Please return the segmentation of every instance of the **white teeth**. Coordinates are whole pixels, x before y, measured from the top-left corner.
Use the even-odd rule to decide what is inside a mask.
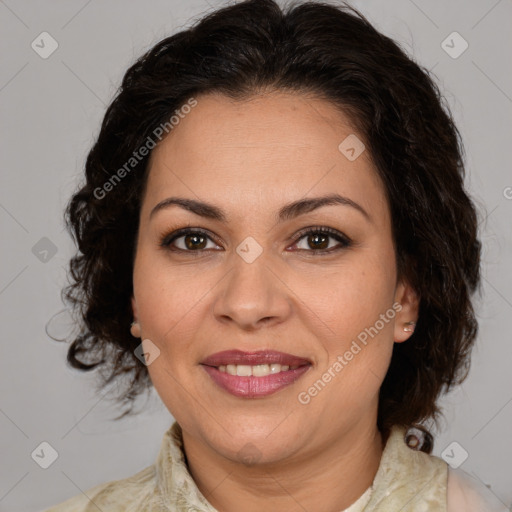
[[[272,374],[279,373],[281,370],[281,365],[279,364],[271,364],[270,367],[270,373]]]
[[[291,366],[287,365],[283,365],[276,363],[271,364],[263,364],[251,366],[249,365],[235,365],[231,364],[225,365],[220,365],[217,369],[221,372],[239,376],[250,376],[261,377],[286,371],[295,369],[299,367],[299,365],[295,365]]]
[[[251,366],[247,365],[236,365],[236,374],[239,376],[251,376],[252,374],[252,370]]]
[[[268,364],[264,364],[260,365],[256,365],[252,367],[252,375],[255,376],[259,377],[268,375],[270,372],[270,368]]]

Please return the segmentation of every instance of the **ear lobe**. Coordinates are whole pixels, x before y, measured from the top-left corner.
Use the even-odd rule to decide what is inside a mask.
[[[133,337],[137,338],[141,338],[141,331],[140,326],[137,322],[133,322],[130,327],[130,331]]]
[[[141,331],[140,326],[138,322],[138,314],[137,309],[136,302],[133,296],[132,295],[131,302],[132,309],[134,320],[130,327],[130,331],[133,337],[138,338],[142,337],[141,336]]]
[[[419,312],[420,297],[408,282],[404,282],[400,281],[396,288],[395,301],[401,304],[402,308],[395,316],[394,341],[400,343],[406,341],[413,333],[418,318]]]

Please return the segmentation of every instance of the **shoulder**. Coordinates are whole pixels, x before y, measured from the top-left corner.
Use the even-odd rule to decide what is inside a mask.
[[[373,482],[373,492],[365,511],[434,510],[441,512],[446,512],[447,464],[441,459],[421,451],[413,449],[406,443],[406,428],[394,426],[385,442],[380,464]]]
[[[447,492],[447,512],[507,512],[507,508],[485,485],[462,470],[448,467]]]
[[[97,512],[99,508],[104,512],[126,512],[137,509],[136,505],[144,501],[149,496],[157,498],[155,491],[155,466],[153,465],[146,468],[134,475],[125,479],[115,480],[97,485],[80,494],[41,512]]]

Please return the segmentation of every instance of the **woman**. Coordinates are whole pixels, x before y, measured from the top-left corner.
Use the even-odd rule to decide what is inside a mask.
[[[427,73],[353,9],[308,2],[283,11],[272,0],[251,0],[215,11],[192,27],[158,43],[126,72],[119,94],[107,110],[99,136],[86,161],[86,182],[70,201],[66,218],[81,251],[71,262],[72,283],[65,296],[83,314],[83,330],[69,348],[68,361],[80,370],[101,369],[104,383],[129,375],[129,389],[119,398],[128,404],[152,384],[176,421],[165,434],[156,463],[130,478],[101,484],[49,511],[279,511],[460,511],[501,510],[491,493],[431,454],[433,438],[421,424],[438,416],[437,398],[463,380],[478,328],[470,299],[480,284],[480,249],[475,208],[465,189],[460,136],[434,82]]]

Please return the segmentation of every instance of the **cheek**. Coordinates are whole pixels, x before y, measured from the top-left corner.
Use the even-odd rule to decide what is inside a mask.
[[[302,295],[307,298],[308,305],[321,319],[326,327],[330,328],[330,339],[334,340],[334,348],[342,348],[345,342],[356,338],[362,332],[372,327],[380,319],[380,315],[388,313],[387,322],[379,322],[377,326],[379,331],[386,335],[392,334],[392,319],[395,313],[392,307],[394,298],[395,284],[395,275],[393,253],[382,251],[377,255],[359,253],[344,262],[344,265],[321,277],[317,273],[314,287],[305,285],[309,281],[304,281]]]
[[[201,306],[201,301],[206,299],[205,294],[211,287],[203,277],[198,277],[192,265],[172,266],[163,256],[155,251],[141,249],[141,252],[137,256],[134,272],[134,287],[140,321],[144,337],[153,337],[161,343],[175,336],[175,333],[186,328],[187,324],[193,323]]]
[[[394,320],[397,309],[393,307],[395,286],[394,251],[383,248],[379,251],[364,254],[360,252],[344,266],[317,282],[318,286],[308,288],[308,305],[320,318],[322,344],[327,356],[320,362],[319,374],[329,373],[325,379],[330,379],[334,373],[332,392],[340,396],[345,408],[349,401],[356,408],[358,399],[365,403],[377,393],[387,371],[392,353],[394,338]]]

